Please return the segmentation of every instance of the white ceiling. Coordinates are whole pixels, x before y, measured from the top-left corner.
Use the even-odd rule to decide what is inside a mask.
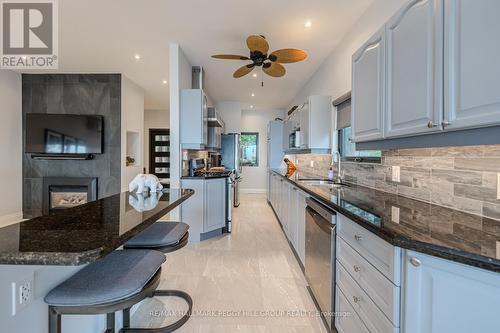
[[[286,106],[317,69],[347,31],[373,0],[270,0],[264,1],[209,0],[60,0],[59,32],[60,36],[60,72],[122,72],[145,89],[146,109],[168,109],[168,85],[162,84],[162,80],[168,79],[168,58],[169,42],[179,43],[192,65],[203,65],[206,73],[206,89],[213,101],[233,100],[242,102],[244,106],[252,104],[257,108],[282,108]],[[232,79],[232,73],[246,62],[211,59],[210,55],[218,53],[231,53],[249,55],[244,39],[251,34],[261,34],[266,36],[272,50],[290,47],[305,49],[310,57],[304,62],[286,65],[287,75],[281,79],[264,76],[264,88],[260,87],[261,69],[253,70],[259,74],[257,79],[250,75],[240,79]],[[304,27],[305,20],[311,20],[313,26],[308,29]],[[140,54],[142,58],[138,61],[134,59],[134,54]],[[251,97],[252,91],[257,96]]]

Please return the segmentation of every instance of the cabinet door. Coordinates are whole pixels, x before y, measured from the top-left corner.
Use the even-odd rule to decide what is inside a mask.
[[[226,179],[224,178],[217,179],[205,179],[205,209],[204,228],[204,232],[209,232],[221,228],[225,226],[225,222],[226,200],[225,201]]]
[[[445,15],[445,57],[446,61],[445,72],[445,122],[451,123],[444,127],[449,130],[496,125],[500,124],[500,63],[497,58],[500,51],[499,35],[500,29],[500,21],[498,17],[500,10],[500,1],[492,0],[475,1],[471,0],[450,0],[446,2]]]
[[[183,219],[190,227],[189,234],[189,241],[200,241],[200,234],[204,232],[204,220],[205,200],[204,181],[201,179],[182,179],[181,182],[182,187],[192,189],[195,191],[193,195],[180,206]]]
[[[301,148],[308,148],[309,146],[309,126],[310,114],[309,103],[308,100],[300,110],[299,113],[299,119],[301,134],[301,145],[300,143]]]
[[[411,251],[406,251],[404,266],[405,274],[403,304],[403,332],[410,333],[459,333],[482,332],[497,332],[500,325],[500,278],[499,274]]]
[[[306,202],[306,198],[309,196],[303,192],[299,190],[298,193],[297,221],[297,234],[298,232],[297,241],[297,252],[300,259],[303,265],[305,264],[305,215],[307,203]]]
[[[385,82],[384,64],[385,58],[385,43],[384,30],[381,29],[353,55],[352,64],[352,118],[351,122],[353,138],[351,139],[355,142],[369,141],[383,138],[383,125]]]
[[[296,252],[298,253],[298,189],[293,185],[289,187],[291,188],[289,196],[289,240],[292,244]]]
[[[444,16],[442,0],[412,0],[397,13],[386,25],[386,71],[387,89],[385,130],[385,137],[406,136],[442,130],[442,117],[443,111],[442,102],[443,80],[442,76],[443,52],[443,22]]]
[[[281,221],[286,234],[288,238],[290,238],[289,221],[289,204],[290,206],[289,200],[290,184],[286,181],[283,180],[281,183],[282,190],[281,203]]]

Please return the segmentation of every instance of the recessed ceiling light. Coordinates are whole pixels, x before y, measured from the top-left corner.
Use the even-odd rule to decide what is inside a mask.
[[[251,96],[254,97],[255,97],[255,93],[251,93]]]
[[[163,84],[167,84],[167,80],[163,80],[162,83]]]
[[[255,107],[252,105],[250,105],[250,108],[253,109]]]
[[[137,54],[135,54],[134,57],[136,60],[140,60],[141,59],[141,55]]]
[[[312,26],[312,22],[309,20],[307,20],[304,25],[306,29],[307,28],[310,28]]]
[[[253,73],[252,77],[253,76],[255,79],[257,77],[257,73]]]

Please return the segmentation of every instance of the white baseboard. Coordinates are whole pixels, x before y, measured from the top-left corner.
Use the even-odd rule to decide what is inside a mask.
[[[251,194],[262,194],[266,193],[267,190],[265,189],[254,189],[240,188],[240,192],[242,193]]]
[[[22,212],[17,212],[11,214],[0,216],[0,227],[6,226],[12,224],[19,222],[23,220],[23,216]]]

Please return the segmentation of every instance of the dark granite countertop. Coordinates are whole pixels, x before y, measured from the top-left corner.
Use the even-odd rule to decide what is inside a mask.
[[[285,170],[275,169],[274,172],[286,179],[312,196],[319,201],[347,217],[395,246],[424,253],[493,271],[500,272],[500,221],[466,213],[448,208],[352,184],[348,187],[337,189],[325,186],[313,186],[304,184],[300,179],[314,179],[319,177],[304,173],[297,172],[289,177],[285,177]],[[399,208],[399,222],[393,221],[392,214],[393,207]]]
[[[144,197],[126,192],[114,195],[76,207],[56,212],[50,215],[38,217],[0,228],[0,264],[13,265],[82,265],[93,261],[108,254],[122,245],[128,240],[155,222],[194,194],[194,190],[186,189],[168,189],[159,194],[153,194]]]

